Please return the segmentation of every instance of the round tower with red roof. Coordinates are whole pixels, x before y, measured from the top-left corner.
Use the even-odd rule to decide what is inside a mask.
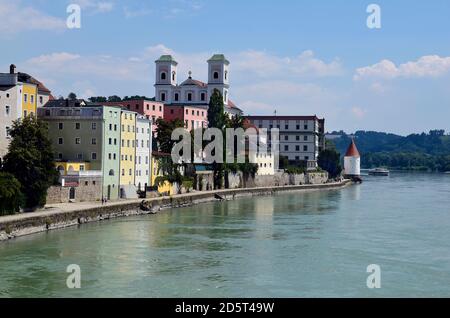
[[[359,177],[360,175],[360,155],[358,150],[354,141],[354,139],[352,139],[352,141],[348,148],[346,153],[344,157],[344,173],[346,177]]]

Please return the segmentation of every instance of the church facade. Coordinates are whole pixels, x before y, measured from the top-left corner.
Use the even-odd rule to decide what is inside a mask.
[[[155,83],[155,97],[156,101],[164,103],[170,113],[170,107],[186,107],[195,108],[195,113],[203,111],[207,118],[207,111],[210,97],[215,89],[220,91],[224,100],[225,111],[230,115],[242,115],[242,110],[237,107],[229,98],[229,91],[230,87],[229,76],[229,62],[223,54],[215,54],[207,61],[208,65],[208,82],[206,83],[192,78],[191,73],[186,80],[178,84],[178,75],[177,68],[178,64],[174,58],[170,55],[162,55],[159,59],[155,61],[156,66]]]

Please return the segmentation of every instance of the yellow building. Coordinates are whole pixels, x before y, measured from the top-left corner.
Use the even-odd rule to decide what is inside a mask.
[[[22,110],[21,116],[25,117],[29,115],[33,116],[36,114],[38,90],[37,85],[28,83],[22,83],[21,87],[22,85],[21,92],[22,90],[21,99],[21,112]]]
[[[119,182],[121,186],[135,185],[135,174],[136,136],[136,119],[137,113],[129,111],[122,110],[121,115],[121,135],[120,174],[120,178]]]
[[[156,179],[164,175],[158,164],[160,159],[162,158],[166,158],[170,156],[169,154],[162,153],[160,152],[154,151],[152,152],[151,163],[151,185],[152,187],[157,186],[156,183]],[[163,194],[172,195],[174,194],[173,189],[173,185],[167,181],[165,181],[163,185],[158,185],[158,193]]]
[[[61,175],[65,175],[69,174],[73,172],[86,171],[90,170],[90,163],[88,162],[56,162],[55,165],[56,169],[60,172]]]

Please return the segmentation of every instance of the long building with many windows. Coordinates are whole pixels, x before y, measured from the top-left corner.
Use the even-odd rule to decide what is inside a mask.
[[[247,119],[259,129],[266,129],[268,134],[268,147],[271,148],[270,129],[279,129],[279,155],[287,157],[289,161],[294,162],[304,161],[308,163],[308,168],[315,167],[319,153],[325,148],[324,129],[325,120],[321,119],[316,116],[248,116]]]

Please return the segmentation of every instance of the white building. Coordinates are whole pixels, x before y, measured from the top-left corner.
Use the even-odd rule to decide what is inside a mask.
[[[353,139],[352,140],[352,141],[348,148],[348,149],[344,157],[344,175],[348,177],[359,176],[360,176],[360,155],[355,143]]]
[[[150,121],[145,116],[139,115],[136,120],[136,143],[135,170],[136,168],[135,177],[135,185],[138,190],[145,191],[146,187],[150,186],[151,170],[151,163],[152,141],[152,125]]]
[[[266,129],[268,136],[268,148],[272,149],[272,142],[270,132],[273,129],[279,129],[279,156],[287,157],[289,161],[294,162],[303,161],[307,162],[307,168],[315,168],[317,164],[317,158],[320,152],[325,148],[324,129],[325,119],[320,119],[316,116],[248,116],[247,119],[259,129]]]
[[[156,65],[155,97],[156,101],[162,102],[169,106],[172,105],[199,105],[208,106],[210,97],[215,89],[219,90],[223,97],[226,112],[233,115],[237,114],[242,115],[242,111],[230,100],[229,95],[230,84],[229,69],[229,62],[223,54],[215,54],[207,61],[208,65],[208,84],[192,78],[190,73],[188,78],[180,84],[178,84],[178,75],[177,68],[178,64],[171,55],[162,55],[159,59],[155,61]]]

